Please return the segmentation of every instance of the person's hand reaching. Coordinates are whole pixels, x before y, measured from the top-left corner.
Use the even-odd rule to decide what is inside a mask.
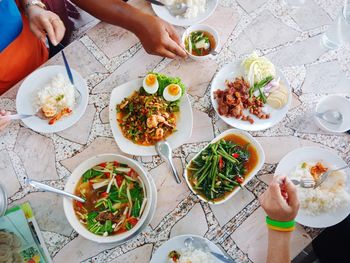
[[[295,185],[285,176],[274,176],[273,180],[268,188],[259,198],[260,203],[262,207],[270,218],[274,220],[281,221],[289,221],[293,220],[296,216],[298,212],[299,208],[299,202],[297,197],[297,193]]]
[[[30,6],[27,11],[31,30],[35,36],[45,41],[46,33],[52,44],[56,46],[63,39],[65,31],[65,27],[62,21],[59,16],[52,12],[48,11],[36,6]]]
[[[4,130],[9,124],[10,122],[10,117],[5,117],[11,113],[9,112],[7,112],[3,110],[0,110],[0,132]]]
[[[175,29],[168,23],[156,17],[151,15],[145,14],[142,20],[142,26],[141,26],[135,30],[135,33],[140,40],[145,50],[150,54],[157,55],[170,58],[174,58],[178,56],[185,58],[187,55],[181,44],[180,40]]]

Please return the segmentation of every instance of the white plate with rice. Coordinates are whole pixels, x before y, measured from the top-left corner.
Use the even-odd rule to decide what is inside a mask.
[[[185,13],[180,16],[176,16],[172,15],[166,7],[152,4],[152,8],[154,12],[155,12],[157,16],[171,24],[184,27],[189,26],[200,23],[207,19],[212,15],[216,8],[218,4],[218,0],[160,0],[160,2],[170,6],[183,3],[187,4],[189,7]]]
[[[23,82],[19,89],[16,100],[16,104],[17,112],[21,114],[33,114],[40,108],[39,103],[47,98],[57,98],[66,105],[73,105],[71,114],[63,117],[52,125],[49,125],[49,118],[42,119],[37,117],[32,117],[22,120],[24,124],[34,131],[45,133],[55,133],[66,129],[74,125],[84,114],[88,103],[88,88],[84,79],[77,71],[71,69],[73,76],[75,87],[81,92],[81,102],[77,107],[75,104],[75,94],[74,87],[70,84],[65,67],[63,66],[56,65],[41,68],[30,74]]]
[[[321,186],[315,189],[307,189],[297,186],[298,196],[301,206],[298,214],[296,218],[296,222],[309,227],[322,228],[329,227],[338,223],[345,219],[350,213],[350,168],[331,174]],[[286,175],[290,178],[298,180],[302,178],[310,178],[311,174],[309,168],[319,162],[329,169],[340,168],[347,164],[333,152],[326,149],[315,147],[305,147],[299,148],[287,154],[279,163],[275,172],[276,175]]]
[[[193,263],[216,263],[221,262],[216,258],[209,253],[202,250],[194,249],[190,249],[185,247],[184,242],[186,239],[191,237],[198,238],[204,241],[208,246],[211,252],[220,253],[218,254],[223,254],[220,248],[210,241],[200,236],[194,235],[181,235],[172,238],[159,247],[152,257],[150,263],[174,263],[169,257],[169,253],[174,250],[180,253],[180,258],[178,263],[192,262]]]

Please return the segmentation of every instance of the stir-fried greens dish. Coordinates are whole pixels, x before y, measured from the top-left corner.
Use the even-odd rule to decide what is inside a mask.
[[[166,138],[176,130],[176,126],[177,114],[180,109],[180,100],[185,92],[185,87],[179,78],[174,78],[158,73],[150,73],[145,78],[142,86],[139,91],[134,92],[131,97],[124,99],[121,103],[117,105],[117,120],[124,136],[137,144],[144,145],[153,145],[157,142]]]
[[[235,135],[230,135],[214,143],[210,144],[194,159],[191,162],[187,169],[188,174],[188,178],[195,192],[207,200],[212,201],[217,201],[222,199],[236,188],[241,186],[245,178],[255,166],[257,162],[257,155],[256,151],[245,139]]]
[[[211,51],[211,50],[215,49],[216,45],[214,36],[208,32],[204,31],[194,31],[189,34],[185,39],[185,47],[188,52],[193,55],[198,56],[203,56],[208,55]]]
[[[74,201],[74,210],[81,223],[91,232],[97,235],[108,236],[122,233],[131,229],[137,224],[143,213],[147,201],[145,188],[142,180],[136,172],[127,165],[115,162],[106,162],[98,165],[85,172],[82,177],[77,186],[75,194],[86,200],[84,203],[78,201]]]

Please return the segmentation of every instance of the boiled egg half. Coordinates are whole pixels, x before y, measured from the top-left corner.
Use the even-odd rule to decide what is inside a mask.
[[[182,95],[182,91],[180,86],[176,84],[170,84],[165,88],[163,92],[163,96],[166,101],[168,101],[172,102],[177,100],[180,99],[181,95]]]
[[[143,81],[143,87],[146,92],[150,94],[154,94],[158,91],[159,85],[157,77],[155,74],[147,74]]]

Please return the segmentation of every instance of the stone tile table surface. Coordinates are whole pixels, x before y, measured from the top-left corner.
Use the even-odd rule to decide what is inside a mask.
[[[120,28],[102,23],[98,24],[66,48],[66,54],[73,68],[80,72],[87,81],[90,93],[89,103],[86,113],[76,125],[58,134],[39,134],[27,128],[20,122],[14,122],[0,137],[0,180],[5,184],[9,194],[10,206],[29,200],[33,207],[45,240],[54,262],[141,262],[148,262],[155,250],[172,236],[188,233],[202,235],[219,245],[238,262],[264,262],[266,254],[266,229],[263,218],[264,212],[260,207],[257,198],[267,188],[277,164],[285,154],[296,148],[304,146],[318,146],[332,149],[350,164],[350,135],[343,134],[337,135],[322,132],[313,123],[310,113],[319,99],[328,94],[340,94],[350,97],[350,48],[347,46],[335,51],[327,51],[320,46],[320,37],[340,11],[342,0],[307,0],[304,9],[289,9],[276,0],[222,0],[214,14],[205,23],[214,26],[220,34],[222,47],[216,59],[204,63],[187,60],[169,60],[147,54],[135,36]],[[251,53],[254,49],[270,58],[286,76],[293,89],[293,102],[290,110],[281,123],[267,130],[251,133],[262,145],[266,154],[266,163],[256,177],[230,201],[220,206],[211,206],[198,200],[184,183],[177,185],[164,162],[158,157],[132,157],[143,163],[156,182],[159,197],[155,216],[145,231],[136,238],[120,246],[95,244],[81,237],[71,228],[64,215],[61,197],[40,192],[24,184],[24,179],[28,176],[59,188],[63,187],[72,170],[80,163],[95,154],[111,152],[123,154],[113,140],[108,120],[108,107],[110,91],[116,86],[153,70],[182,77],[187,86],[194,113],[194,130],[191,138],[182,146],[174,150],[174,163],[181,172],[190,158],[215,136],[229,128],[215,113],[210,103],[209,94],[210,83],[215,73],[225,64]],[[292,256],[294,257],[318,235],[320,230],[308,228],[298,225],[292,239]],[[0,98],[0,107],[15,112],[15,96],[18,84]],[[152,14],[150,7],[145,1],[137,0],[131,3]],[[62,58],[58,54],[46,64],[62,64]]]

